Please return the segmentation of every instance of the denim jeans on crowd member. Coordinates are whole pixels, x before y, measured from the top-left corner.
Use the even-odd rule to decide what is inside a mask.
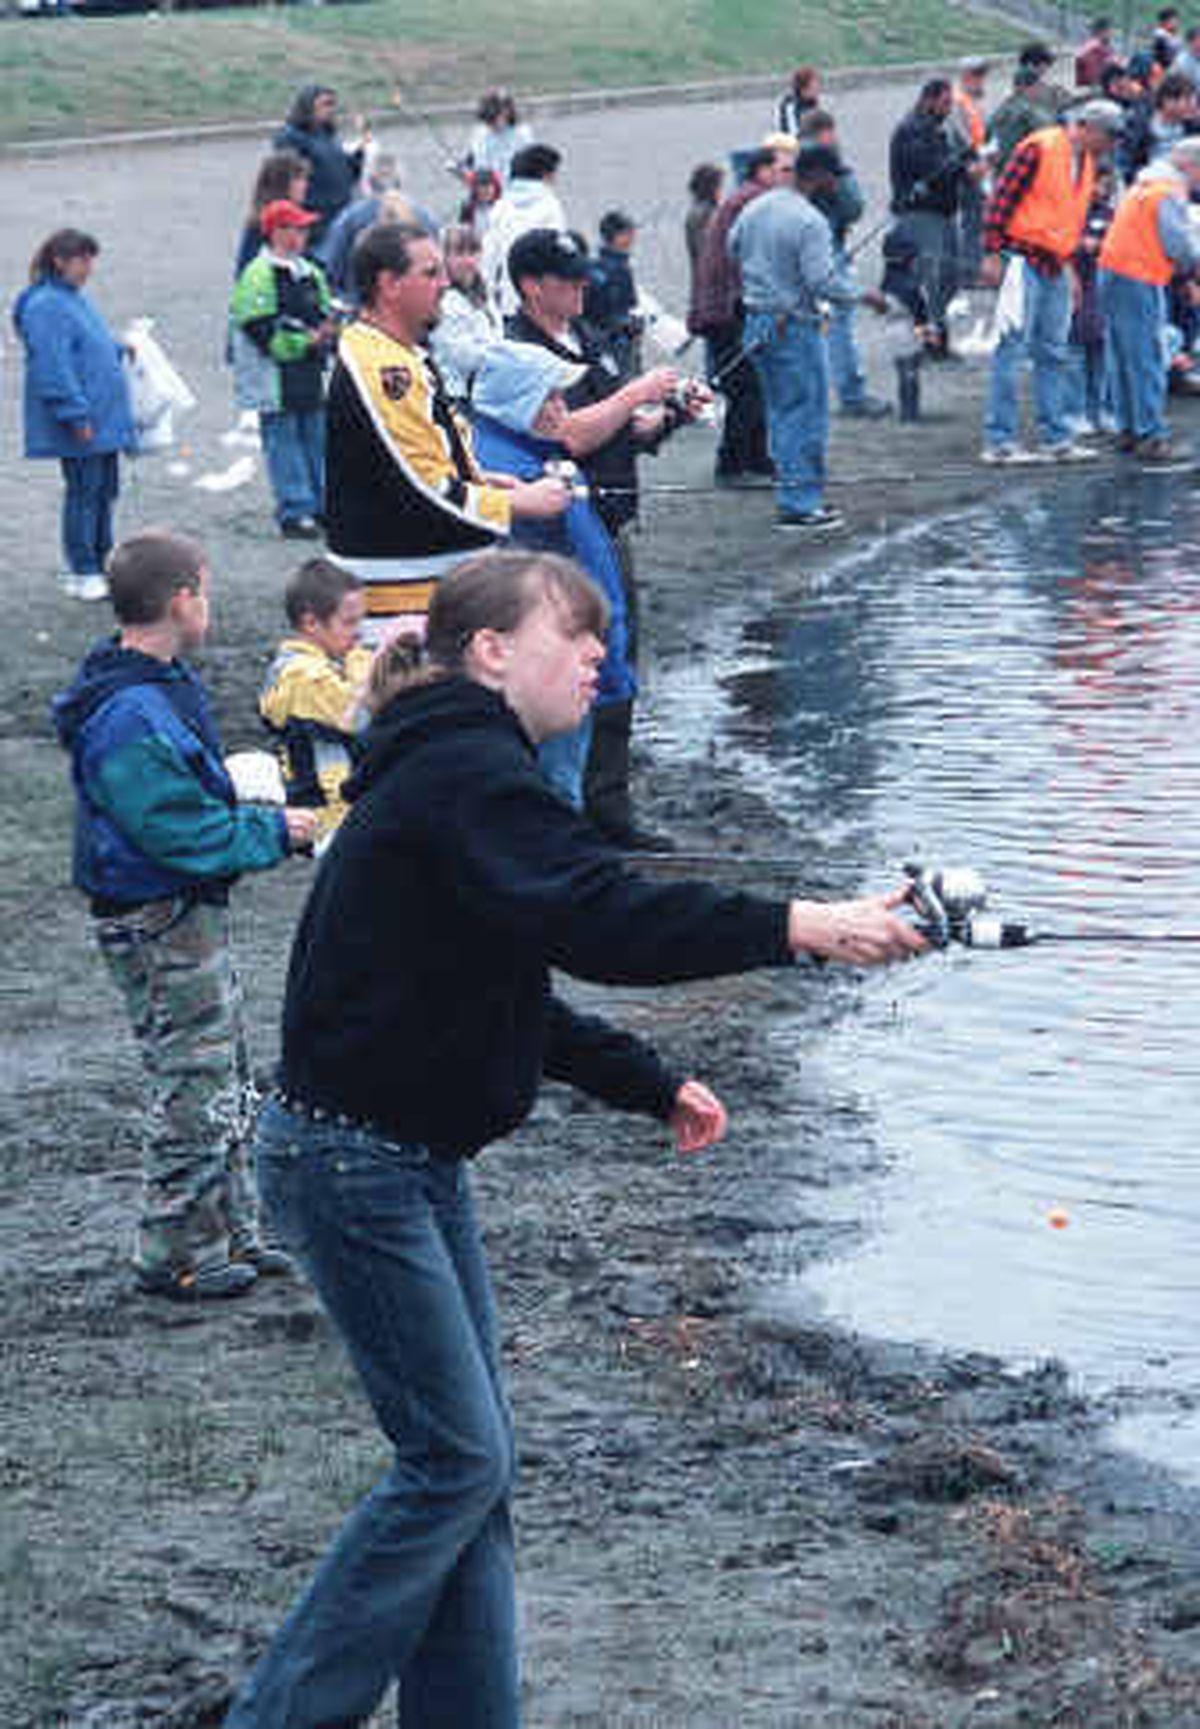
[[[421,1146],[399,1144],[361,1127],[270,1101],[260,1116],[256,1156],[265,1217],[273,1234],[300,1259],[344,1340],[394,1454],[393,1466],[346,1520],[299,1601],[230,1709],[225,1729],[315,1729],[367,1720],[392,1680],[398,1680],[403,1729],[517,1729],[520,1713],[509,1496],[514,1466],[511,1421],[500,1378],[495,1310],[464,1163],[433,1157]]]
[[[855,302],[839,302],[832,310],[827,336],[830,377],[838,399],[843,407],[852,407],[863,403],[868,396],[867,382],[856,340],[854,325],[857,308]],[[843,248],[838,247],[835,252],[839,273],[848,287],[851,280],[850,261]]]
[[[1117,431],[1134,435],[1138,440],[1166,436],[1167,358],[1165,339],[1167,295],[1162,287],[1137,281],[1104,269],[1098,276],[1099,295],[1107,332],[1108,380]]]
[[[776,496],[781,511],[806,514],[822,505],[829,417],[827,346],[816,319],[776,318],[774,314],[750,312],[746,320],[746,342],[753,345],[753,360],[762,388],[772,458],[776,468]]]
[[[584,778],[593,731],[592,717],[590,711],[581,724],[570,732],[558,734],[541,742],[537,748],[538,763],[543,777],[555,792],[574,809],[582,811],[584,803]]]
[[[61,537],[65,562],[71,572],[78,575],[102,573],[113,544],[113,510],[119,490],[119,457],[115,451],[61,458],[61,465],[65,486],[61,518]]]
[[[955,217],[931,211],[918,210],[906,212],[903,218],[904,227],[917,247],[918,255],[915,270],[929,309],[930,322],[938,326],[944,325],[946,310],[958,287],[959,273]]]
[[[276,515],[280,524],[320,516],[323,511],[325,432],[325,410],[318,409],[310,411],[260,411],[260,433],[270,481],[276,504]]]
[[[1053,277],[1042,275],[1025,259],[1020,260],[1023,276],[1024,314],[1021,330],[1007,330],[998,341],[992,359],[985,422],[985,441],[991,449],[1017,443],[1019,423],[1019,370],[1026,358],[1031,363],[1034,407],[1039,438],[1043,445],[1057,445],[1069,441],[1070,434],[1063,412],[1063,372],[1066,364],[1071,312],[1069,279],[1064,271]]]
[[[1106,344],[1084,344],[1070,342],[1063,377],[1062,411],[1071,435],[1102,429],[1111,423],[1106,386]]]

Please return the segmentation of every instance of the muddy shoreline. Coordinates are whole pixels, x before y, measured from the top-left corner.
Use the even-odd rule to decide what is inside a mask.
[[[779,973],[663,991],[580,991],[716,1086],[732,1110],[728,1143],[698,1161],[677,1161],[656,1129],[550,1087],[523,1132],[478,1161],[477,1188],[498,1290],[521,1452],[517,1512],[530,1729],[804,1729],[1200,1726],[1200,1533],[1196,1493],[1105,1444],[1109,1409],[1082,1401],[1056,1364],[1018,1374],[999,1361],[885,1345],[779,1309],[779,1283],[854,1240],[860,1221],[831,1225],[814,1200],[870,1171],[870,1133],[804,1074],[804,1036],[855,1010],[861,982],[832,972],[819,979]],[[138,1175],[130,1112],[138,1072],[69,878],[69,801],[45,706],[101,623],[51,585],[58,479],[17,459],[11,419],[0,428],[0,534],[11,605],[0,647],[0,755],[8,797],[0,837],[6,1087],[0,1095],[0,1337],[3,1360],[0,1689],[5,1729],[204,1729],[275,1626],[341,1516],[384,1466],[381,1443],[329,1329],[303,1288],[264,1288],[221,1311],[176,1309],[133,1294],[125,1262]],[[762,619],[805,602],[828,560],[937,513],[952,537],[956,510],[995,496],[1019,510],[1029,478],[973,468],[984,373],[971,364],[931,369],[918,428],[835,421],[832,494],[851,520],[845,543],[801,550],[773,533],[770,496],[706,493],[712,452],[697,433],[646,466],[646,480],[702,490],[649,496],[641,545],[648,659],[636,765],[643,815],[694,851],[766,851],[805,857],[805,889],[838,893],[857,886],[852,858],[819,849],[741,780],[718,735],[685,767],[670,738],[680,678],[720,679]],[[111,238],[106,311],[169,307],[183,266],[194,291],[170,327],[173,351],[203,399],[187,431],[193,474],[231,462],[219,311],[228,266],[202,234],[235,231],[243,187],[217,147],[140,156],[136,178],[110,160],[22,169],[35,239],[50,196]],[[128,475],[121,523],[167,522],[203,539],[218,575],[214,637],[204,663],[229,747],[260,744],[252,703],[294,554],[270,530],[262,484],[205,494],[158,462]],[[300,862],[237,890],[236,933],[258,1067],[269,1078],[283,968],[309,869]],[[599,185],[645,127],[661,128],[672,187],[724,114],[573,121]],[[882,134],[901,93],[865,93],[851,119]],[[182,179],[209,215],[207,231],[172,203]],[[887,355],[868,332],[872,384],[888,390]],[[11,279],[30,250],[24,228],[7,236]]]
[[[1058,1364],[1017,1374],[999,1361],[882,1345],[779,1310],[772,1293],[858,1229],[824,1223],[811,1199],[870,1171],[870,1134],[803,1079],[803,1036],[854,1010],[861,980],[831,973],[817,980],[783,973],[656,991],[569,989],[659,1043],[681,1067],[713,1081],[732,1110],[730,1141],[699,1161],[677,1161],[656,1129],[550,1087],[522,1133],[478,1160],[476,1180],[501,1306],[520,1446],[519,1531],[529,1724],[721,1729],[736,1724],[945,1729],[958,1725],[1199,1725],[1197,1497],[1104,1443],[1108,1412],[1079,1399]],[[12,762],[33,755],[37,798],[23,831],[8,830],[5,905],[14,1034],[1,1228],[7,1274],[0,1296],[7,1363],[2,1465],[12,1538],[4,1560],[16,1617],[0,1640],[12,1724],[104,1729],[154,1723],[187,1729],[218,1723],[231,1685],[260,1648],[343,1512],[384,1463],[370,1417],[310,1294],[274,1286],[221,1310],[176,1310],[131,1293],[122,1252],[137,1183],[127,1106],[137,1075],[65,878],[66,802],[41,708],[67,646],[59,632],[7,686],[4,747]],[[644,814],[690,849],[804,854],[804,838],[745,786],[717,749],[683,781],[653,749],[654,680],[699,654],[719,677],[721,640],[821,579],[822,553],[780,561],[765,500],[717,501],[676,527],[652,504],[642,548],[653,659],[637,780]],[[300,865],[239,887],[237,930],[261,1072],[268,1079],[282,966],[309,867]],[[246,720],[270,596],[230,586],[206,666],[230,743],[255,742]],[[851,860],[814,857],[806,886],[836,893],[853,886]],[[889,460],[884,428],[854,435],[854,460]],[[679,447],[661,471],[697,482],[703,451]],[[27,621],[30,641],[53,601],[39,595]],[[861,509],[853,526],[864,542],[879,526]],[[962,371],[952,389],[968,398],[979,378]],[[707,578],[703,616],[693,606],[698,571]],[[247,519],[242,544],[257,551],[262,532]]]

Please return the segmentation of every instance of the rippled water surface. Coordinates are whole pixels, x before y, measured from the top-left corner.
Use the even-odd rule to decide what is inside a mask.
[[[807,833],[861,863],[861,881],[884,883],[912,853],[980,868],[998,909],[1046,930],[1200,931],[1200,499],[1184,477],[1090,478],[912,532],[826,570],[809,591],[750,634],[713,725]],[[1140,1389],[1152,1410],[1134,1439],[1184,1468],[1200,1468],[1200,1427],[1185,1411],[1200,1383],[1200,940],[1196,945],[1058,944],[1001,954],[961,951],[870,979],[861,1007],[804,1057],[861,1116],[884,1162],[855,1205],[869,1220],[863,1248],[817,1272],[816,1291],[827,1306],[863,1331],[1002,1353],[1018,1361],[1058,1355],[1093,1388]]]

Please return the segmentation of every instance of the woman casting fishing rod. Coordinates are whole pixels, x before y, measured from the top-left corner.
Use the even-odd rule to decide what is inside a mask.
[[[367,1720],[391,1681],[398,1681],[404,1729],[514,1729],[520,1718],[510,1499],[514,1452],[490,1286],[468,1190],[469,1159],[525,1118],[544,1074],[668,1125],[680,1153],[699,1152],[722,1137],[726,1112],[704,1083],[674,1074],[646,1044],[596,1018],[579,1014],[551,991],[550,968],[595,981],[644,986],[820,960],[862,966],[909,958],[926,942],[897,912],[909,889],[849,901],[766,900],[694,882],[653,883],[637,875],[542,781],[533,752],[541,740],[578,727],[594,695],[606,623],[604,598],[574,563],[550,554],[485,553],[456,568],[436,587],[423,651],[403,640],[390,651],[348,814],[324,860],[296,937],[286,993],[280,1094],[262,1113],[257,1151],[260,1185],[272,1227],[300,1258],[345,1340],[395,1457],[390,1469],[346,1521],[301,1599],[230,1710],[226,1729],[305,1729]]]

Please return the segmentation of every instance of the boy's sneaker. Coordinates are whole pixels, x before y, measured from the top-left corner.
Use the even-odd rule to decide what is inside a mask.
[[[244,1262],[221,1260],[190,1267],[171,1266],[150,1267],[134,1263],[135,1281],[142,1292],[180,1302],[233,1298],[245,1294],[256,1284],[258,1275],[254,1266]]]
[[[817,537],[844,529],[845,520],[841,512],[827,505],[821,505],[808,512],[792,512],[781,510],[777,516],[776,527],[781,530],[806,534]]]
[[[295,1275],[296,1268],[292,1257],[282,1250],[255,1239],[242,1243],[231,1244],[230,1261],[236,1265],[249,1266],[259,1277],[286,1277]]]
[[[302,516],[298,518],[283,520],[280,524],[280,531],[283,538],[313,540],[321,538],[321,527],[314,516]]]

